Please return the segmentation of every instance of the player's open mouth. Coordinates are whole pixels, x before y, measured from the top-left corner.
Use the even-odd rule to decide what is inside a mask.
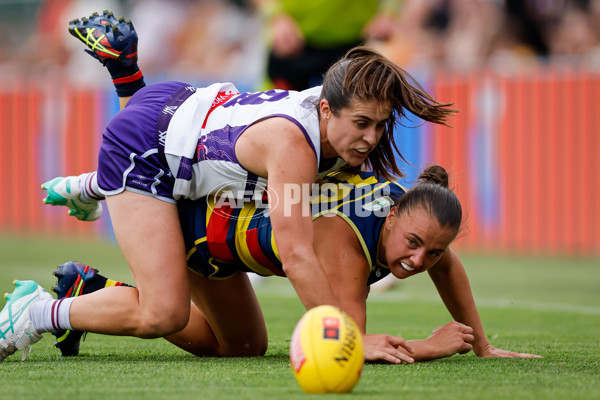
[[[369,152],[369,148],[360,148],[358,149],[354,149],[354,151],[358,153],[362,156],[364,156]]]
[[[414,271],[414,268],[413,268],[402,262],[401,261],[401,265],[406,271],[410,272]]]

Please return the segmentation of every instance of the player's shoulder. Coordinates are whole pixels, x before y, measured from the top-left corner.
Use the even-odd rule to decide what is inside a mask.
[[[327,175],[321,182],[321,184],[333,184],[346,186],[354,190],[358,190],[376,192],[383,192],[393,198],[400,196],[408,190],[404,186],[397,181],[390,181],[377,178],[373,172],[362,171],[357,173],[352,171],[339,171]]]

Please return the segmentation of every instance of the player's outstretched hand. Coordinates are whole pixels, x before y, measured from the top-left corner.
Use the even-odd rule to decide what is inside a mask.
[[[413,353],[413,349],[403,338],[384,334],[369,334],[367,335],[363,335],[363,340],[365,360],[372,362],[387,362],[397,364],[406,364],[413,363],[414,359],[409,355]]]
[[[472,328],[456,321],[451,321],[444,325],[433,330],[433,331],[426,341],[428,342],[431,347],[433,358],[443,358],[458,353],[463,354],[467,353],[473,348],[472,344],[474,340],[473,332]]]
[[[544,358],[538,355],[525,353],[521,353],[499,349],[498,349],[491,345],[487,345],[482,351],[478,351],[477,354],[480,357],[490,357],[513,358]]]

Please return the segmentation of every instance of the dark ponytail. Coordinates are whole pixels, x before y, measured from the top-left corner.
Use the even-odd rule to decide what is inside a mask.
[[[443,167],[439,165],[434,164],[429,166],[419,175],[418,180],[422,183],[429,183],[439,185],[445,188],[449,188],[449,178],[447,172]]]
[[[445,169],[438,165],[431,165],[424,170],[419,176],[420,183],[409,190],[397,200],[396,205],[397,209],[396,214],[409,213],[421,206],[427,213],[435,218],[441,226],[454,228],[458,234],[462,220],[462,209],[460,201],[453,191],[449,189],[449,182],[448,175]]]

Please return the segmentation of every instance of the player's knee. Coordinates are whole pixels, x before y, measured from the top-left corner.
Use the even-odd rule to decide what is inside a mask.
[[[256,352],[254,355],[258,356],[262,356],[266,353],[268,345],[266,341],[264,344],[265,345],[259,346],[261,347],[256,348]]]
[[[242,341],[233,345],[227,346],[227,348],[222,350],[221,355],[225,357],[249,357],[262,356],[266,353],[268,345],[268,340],[266,337],[251,341]]]
[[[262,356],[266,353],[268,345],[268,338],[264,336],[263,340],[259,340],[254,343],[248,343],[244,348],[244,356]]]
[[[138,333],[136,336],[143,338],[159,338],[178,332],[185,328],[189,320],[189,308],[186,313],[185,310],[179,310],[171,312],[151,312],[145,314],[139,326]]]

